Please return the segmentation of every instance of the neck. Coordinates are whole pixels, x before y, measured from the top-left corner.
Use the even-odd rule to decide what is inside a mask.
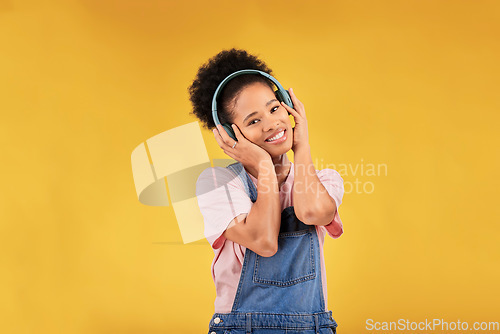
[[[286,154],[285,153],[277,157],[273,157],[272,159],[277,177],[279,188],[283,184],[288,176],[291,167],[291,163],[288,158]]]
[[[272,161],[275,167],[275,170],[278,175],[278,172],[288,171],[290,166],[290,162],[286,154],[280,154],[282,155],[276,157],[272,157]]]

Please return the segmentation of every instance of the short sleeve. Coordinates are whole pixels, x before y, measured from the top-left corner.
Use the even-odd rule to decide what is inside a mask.
[[[196,183],[196,192],[198,204],[204,220],[204,235],[214,249],[220,248],[223,244],[226,238],[222,235],[231,221],[240,214],[249,213],[253,204],[249,196],[246,192],[242,181],[232,170],[222,167],[211,167],[204,170],[199,176]]]
[[[326,231],[332,238],[336,238],[340,237],[343,233],[343,225],[339,215],[339,207],[342,202],[344,191],[343,179],[337,171],[332,169],[327,168],[317,172],[318,177],[320,181],[326,189],[329,194],[334,200],[336,204],[337,208],[335,215],[332,221],[328,224],[320,227],[326,229]]]

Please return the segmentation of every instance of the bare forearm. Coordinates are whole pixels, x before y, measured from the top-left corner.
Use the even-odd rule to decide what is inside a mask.
[[[335,202],[320,181],[317,175],[311,156],[309,147],[304,146],[302,150],[294,152],[294,184],[293,188],[294,206],[295,213],[299,219],[306,224],[315,225],[325,225],[332,221],[334,217],[337,208]]]
[[[272,248],[277,246],[277,242],[280,228],[281,218],[281,207],[279,195],[279,190],[277,178],[273,163],[270,161],[262,164],[259,166],[257,188],[258,194],[256,202],[252,206],[251,210],[246,218],[246,223],[255,240],[259,240]]]

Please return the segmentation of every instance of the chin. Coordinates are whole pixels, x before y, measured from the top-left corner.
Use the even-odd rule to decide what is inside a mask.
[[[270,155],[271,157],[275,158],[280,156],[283,154],[285,154],[290,151],[292,147],[292,143],[288,144],[288,143],[284,145],[282,146],[284,147],[280,147],[273,150],[266,149],[266,150]]]

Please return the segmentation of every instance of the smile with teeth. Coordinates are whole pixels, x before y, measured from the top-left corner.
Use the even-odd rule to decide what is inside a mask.
[[[284,136],[285,130],[283,130],[275,136],[269,139],[264,140],[267,142],[272,142],[278,140]]]

